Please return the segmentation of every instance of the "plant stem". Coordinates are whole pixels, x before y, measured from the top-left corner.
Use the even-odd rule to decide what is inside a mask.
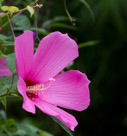
[[[66,13],[72,25],[75,26],[74,20],[75,21],[71,16],[67,8],[66,0],[64,0],[64,5]]]
[[[15,38],[15,36],[13,28],[9,17],[9,14],[7,14],[8,19],[11,29],[13,36],[14,40]]]

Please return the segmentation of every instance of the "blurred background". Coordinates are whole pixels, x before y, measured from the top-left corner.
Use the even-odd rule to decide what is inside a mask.
[[[89,8],[82,2],[84,0],[67,0],[66,3],[67,8],[70,14],[76,21],[74,27],[67,16],[65,9],[63,0],[39,0],[38,4],[39,3],[44,5],[41,9],[36,9],[37,14],[31,17],[30,16],[28,11],[23,12],[19,23],[19,18],[13,20],[13,25],[16,35],[20,34],[23,30],[27,29],[35,31],[35,26],[38,25],[38,37],[41,39],[50,32],[56,31],[60,31],[63,33],[68,33],[70,37],[74,39],[79,45],[79,58],[77,58],[72,66],[67,69],[77,69],[86,74],[91,82],[90,86],[91,102],[89,108],[84,111],[80,112],[66,110],[76,117],[79,123],[74,132],[74,136],[105,136],[109,135],[116,136],[127,136],[127,91],[126,87],[127,77],[127,56],[126,58],[127,50],[127,0],[91,0],[87,1],[90,6],[92,10],[93,14],[91,13]],[[27,112],[22,109],[22,101],[17,98],[11,99],[10,97],[7,104],[7,118],[14,118],[18,122],[28,122],[39,128],[48,132],[55,136],[68,136],[68,134],[58,125],[51,118],[44,114],[39,110],[37,110],[37,114],[33,115]],[[25,7],[33,1],[31,0],[20,1],[18,0],[13,1],[9,0],[5,0],[3,5],[11,5],[19,7],[20,9]],[[10,28],[8,24],[4,29],[1,30],[1,34],[11,35]],[[9,46],[9,48],[3,50],[4,53],[13,52],[13,46]],[[36,39],[35,48],[38,45],[38,41]],[[2,20],[2,23],[6,22],[6,18]],[[37,18],[37,25],[35,19],[35,18]]]

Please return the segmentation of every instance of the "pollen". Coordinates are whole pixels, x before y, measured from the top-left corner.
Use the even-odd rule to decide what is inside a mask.
[[[43,91],[49,88],[52,84],[53,81],[54,83],[55,79],[53,78],[49,78],[49,82],[48,86],[46,86],[43,84],[38,84],[30,86],[27,86],[26,90],[27,94],[30,99],[34,100],[33,97],[33,95],[36,96],[44,93],[43,92]]]

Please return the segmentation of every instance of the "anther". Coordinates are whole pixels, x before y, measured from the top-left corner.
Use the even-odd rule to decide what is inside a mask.
[[[42,92],[50,87],[53,81],[55,81],[55,79],[53,78],[49,78],[49,82],[50,81],[48,86],[46,87],[44,87],[44,84],[39,84],[31,86],[27,86],[26,90],[29,94],[30,93],[37,95],[37,94],[40,95],[40,90]]]

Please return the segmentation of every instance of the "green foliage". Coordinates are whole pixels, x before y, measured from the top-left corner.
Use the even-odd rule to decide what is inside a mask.
[[[16,17],[11,21],[17,26],[21,26],[20,27],[24,29],[22,30],[29,29],[31,28],[31,24],[30,21],[27,16],[23,15],[20,15]]]
[[[12,36],[8,36],[1,34],[0,35],[0,42],[1,46],[6,46],[4,45],[9,46],[14,46],[14,42],[13,41]]]
[[[6,103],[7,95],[11,94],[16,93],[14,94],[18,94],[17,91],[15,91],[17,88],[17,82],[18,80],[17,75],[14,75],[14,80],[12,85],[12,79],[13,75],[9,76],[0,77],[0,95],[4,95],[3,96],[0,97],[0,101],[4,106],[6,110],[7,101]],[[7,94],[5,95],[3,94]]]
[[[100,43],[100,41],[96,40],[92,41],[89,41],[82,43],[79,44],[79,48],[87,47],[88,46],[93,46]]]
[[[0,9],[2,5],[2,2],[5,0],[0,0]]]
[[[5,128],[8,129],[6,130],[13,133],[17,131],[17,127],[14,119],[9,119],[5,122],[4,126],[5,124]]]
[[[0,101],[3,105],[5,108],[6,110],[7,104],[6,96],[2,96],[4,97],[0,97]]]
[[[86,1],[87,0],[79,0],[89,11],[94,22],[94,15],[92,10],[90,6]]]
[[[46,29],[46,28],[50,27],[55,28],[64,28],[62,29],[66,28],[64,29],[75,30],[76,32],[77,28],[75,26],[69,25],[65,23],[65,21],[69,21],[67,17],[63,16],[58,16],[54,18],[46,21],[43,23],[42,27]]]
[[[69,128],[59,120],[56,118],[52,116],[50,116],[53,120],[59,124],[70,136],[74,136],[73,135]]]
[[[67,70],[72,69],[73,64],[74,66],[74,61],[72,61],[66,68]]]
[[[1,95],[7,92],[8,90],[9,87],[10,89],[10,85],[9,84],[5,84],[5,85],[1,87],[0,93]],[[2,81],[2,83],[3,83],[3,82]]]
[[[8,55],[7,56],[7,60],[6,58],[8,68],[9,68],[12,73],[15,73],[16,72],[15,59],[15,54],[13,53]]]
[[[6,118],[6,114],[2,109],[0,112],[0,136],[7,136],[5,135],[10,136],[53,136],[53,135],[45,131],[40,129],[33,125],[29,122],[24,120],[25,121],[19,122],[15,122],[15,120],[13,119],[8,119]]]

